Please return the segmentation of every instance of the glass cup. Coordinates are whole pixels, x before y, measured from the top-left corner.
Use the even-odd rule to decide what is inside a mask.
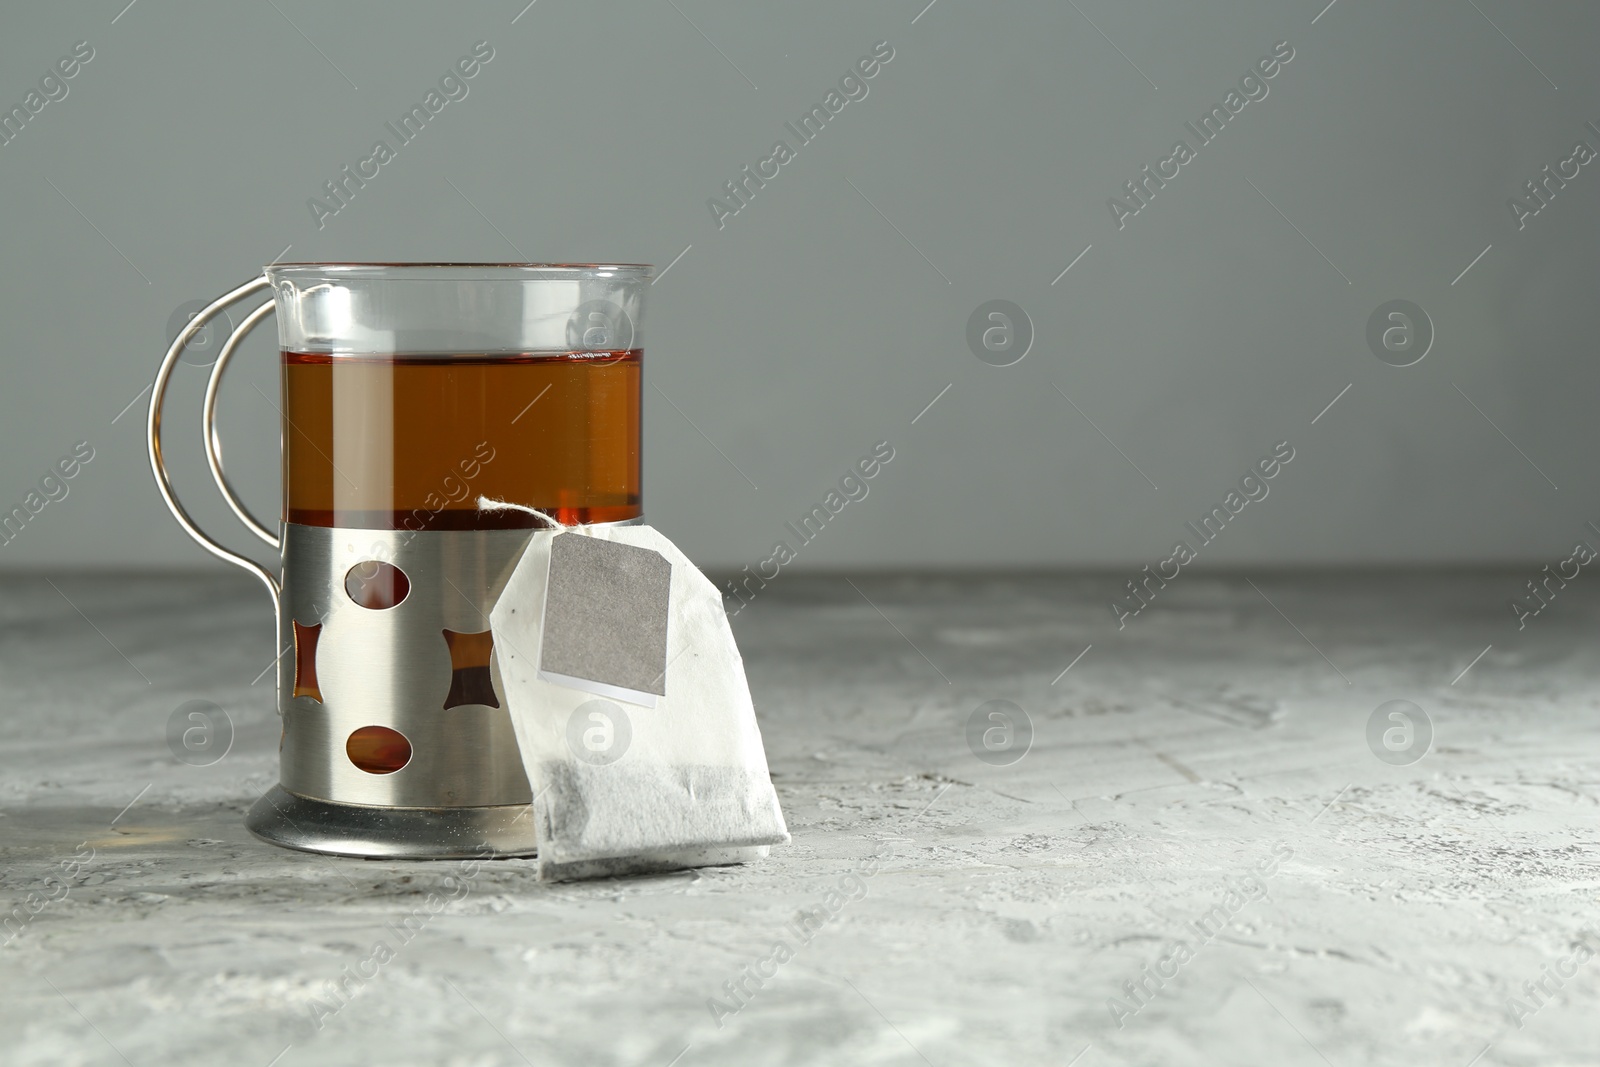
[[[148,427],[151,464],[159,491],[183,528],[208,551],[255,574],[274,596],[279,638],[280,783],[252,807],[246,823],[257,836],[288,847],[346,855],[435,858],[534,852],[530,797],[498,674],[487,618],[532,529],[545,525],[532,508],[564,524],[641,522],[641,315],[651,269],[643,265],[457,264],[278,264],[199,311],[167,351],[153,388]],[[162,460],[162,406],[171,374],[188,340],[223,307],[269,289],[273,298],[248,313],[218,352],[205,395],[202,424],[207,461],[222,498],[253,533],[281,552],[281,577],[205,535],[179,503]],[[252,514],[226,480],[215,414],[219,386],[241,338],[276,309],[282,358],[283,515],[273,530]]]

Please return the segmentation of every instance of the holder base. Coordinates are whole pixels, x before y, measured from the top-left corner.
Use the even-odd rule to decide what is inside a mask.
[[[444,808],[386,808],[332,803],[299,796],[276,784],[249,809],[245,822],[251,833],[269,843],[301,851],[360,858],[383,859],[484,859],[534,856],[537,849],[532,805]]]

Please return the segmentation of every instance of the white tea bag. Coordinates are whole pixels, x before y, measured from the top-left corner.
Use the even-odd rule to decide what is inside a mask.
[[[718,592],[677,547],[655,529],[644,525],[565,528],[535,531],[490,616],[495,656],[534,799],[540,879],[588,877],[739,862],[764,856],[768,846],[790,839],[770,778],[742,662]]]

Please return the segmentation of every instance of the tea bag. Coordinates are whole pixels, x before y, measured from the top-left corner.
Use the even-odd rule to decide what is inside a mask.
[[[510,714],[532,790],[539,843],[538,870],[541,880],[592,877],[741,862],[762,857],[789,838],[770,776],[739,651],[716,588],[666,537],[649,526],[564,527],[534,532],[490,617],[496,656]]]

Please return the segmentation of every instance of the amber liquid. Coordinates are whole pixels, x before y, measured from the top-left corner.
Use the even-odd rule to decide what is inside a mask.
[[[479,496],[535,508],[566,524],[618,521],[640,516],[641,352],[633,350],[604,353],[366,356],[283,353],[285,519],[290,523],[344,528],[436,530],[537,527],[542,521],[524,512],[479,510]]]

